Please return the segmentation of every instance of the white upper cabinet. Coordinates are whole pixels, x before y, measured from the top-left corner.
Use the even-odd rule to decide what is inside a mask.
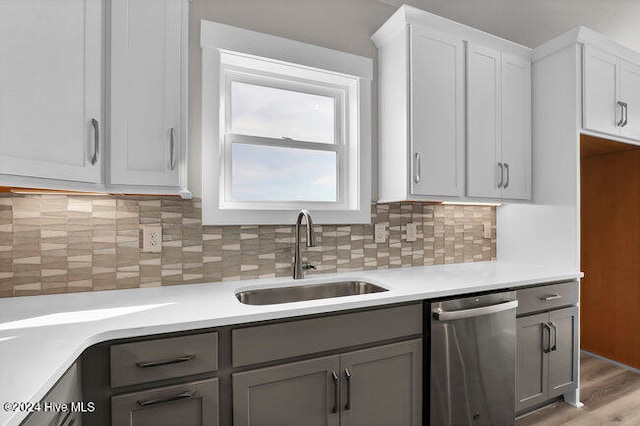
[[[640,141],[640,66],[618,56],[614,53],[606,51],[586,43],[583,52],[583,126],[584,130]]]
[[[624,111],[625,115],[623,123],[621,127],[621,136],[640,141],[640,66],[621,59],[620,66],[620,81],[619,90],[620,88],[619,98],[624,104]]]
[[[529,56],[517,56],[469,43],[467,50],[467,160],[468,174],[467,193],[469,197],[482,198],[527,200],[531,199],[531,62]]]
[[[90,183],[101,183],[103,158],[102,73],[103,41],[103,0],[67,0],[63,2],[36,0],[2,0],[0,6],[0,136],[0,184],[13,185],[15,176],[54,179]]]
[[[531,50],[472,28],[405,5],[401,7],[372,37],[378,48],[379,82],[379,203],[406,200],[437,201],[531,200]]]
[[[495,50],[469,43],[467,53],[467,156],[468,160],[467,175],[467,192],[470,197],[500,198],[504,173],[501,169],[501,158],[502,154],[501,143],[501,63],[500,52]]]
[[[620,127],[623,123],[624,111],[623,105],[618,103],[620,59],[595,47],[585,46],[584,53],[584,92],[583,125],[585,129],[613,135],[620,135]]]
[[[411,105],[410,112],[412,168],[411,195],[462,196],[464,191],[464,48],[463,41],[454,37],[429,31],[419,27],[412,27],[410,44],[411,48],[410,93]]]
[[[502,101],[501,112],[502,163],[506,173],[505,180],[502,186],[502,199],[508,199],[531,200],[532,164],[532,85],[531,62],[530,58],[502,53],[502,69],[501,73],[502,81],[501,97]]]
[[[177,187],[180,182],[179,170],[182,162],[185,136],[183,102],[183,90],[184,69],[182,46],[187,36],[187,26],[185,8],[186,0],[112,0],[111,36],[110,183],[114,185],[151,185]]]

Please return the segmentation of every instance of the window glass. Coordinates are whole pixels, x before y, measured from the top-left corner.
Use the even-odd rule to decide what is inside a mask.
[[[336,182],[337,157],[335,151],[325,151],[301,149],[234,143],[232,147],[232,169],[231,196],[234,201],[309,201],[336,202],[338,197]]]
[[[246,135],[279,139],[286,138],[302,141],[325,143],[335,143],[335,99],[331,97],[240,82],[231,81],[231,133]]]

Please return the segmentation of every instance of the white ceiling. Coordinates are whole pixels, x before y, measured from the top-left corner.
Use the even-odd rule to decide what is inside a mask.
[[[619,43],[640,51],[640,0],[378,0],[396,7],[406,3],[419,8],[468,25],[533,48],[571,29],[581,25],[601,33]]]

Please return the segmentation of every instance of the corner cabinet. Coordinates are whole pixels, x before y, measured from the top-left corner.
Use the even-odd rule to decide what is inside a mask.
[[[386,202],[409,200],[436,201],[531,200],[531,50],[472,28],[405,5],[401,7],[372,37],[378,48],[379,62],[379,201]]]
[[[102,0],[68,0],[62,5],[58,2],[45,2],[37,0],[5,0],[0,3],[0,55],[2,62],[0,69],[0,172],[0,185],[20,185],[26,177],[56,179],[94,184],[102,182],[103,149],[102,72],[104,5]]]
[[[187,0],[111,0],[111,40],[110,159],[110,183],[114,185],[170,186],[177,187],[180,183],[179,171],[183,156],[185,125],[184,86],[186,65],[183,53],[187,38]]]

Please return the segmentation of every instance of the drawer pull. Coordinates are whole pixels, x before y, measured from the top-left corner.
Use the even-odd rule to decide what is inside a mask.
[[[194,359],[196,355],[193,354],[188,355],[171,359],[158,361],[142,362],[136,362],[136,366],[140,368],[145,368],[161,366],[181,363],[190,361]]]
[[[333,407],[331,411],[333,413],[337,413],[338,411],[338,391],[339,393],[338,384],[339,382],[337,373],[334,371],[332,371],[331,376],[333,381],[334,393],[334,398]]]
[[[563,297],[560,295],[557,294],[548,296],[544,297],[541,297],[540,300],[545,302],[550,301],[561,299]]]
[[[345,410],[350,410],[351,406],[351,378],[352,376],[350,372],[346,367],[344,370],[346,379],[347,389],[347,400],[345,406]]]
[[[195,391],[186,391],[182,393],[177,395],[161,398],[153,399],[149,400],[137,401],[137,404],[142,407],[147,406],[170,402],[191,398],[195,395]]]

